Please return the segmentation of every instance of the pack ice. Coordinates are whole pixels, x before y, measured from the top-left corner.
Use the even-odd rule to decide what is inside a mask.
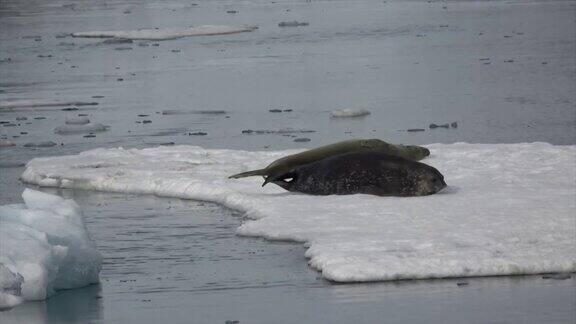
[[[109,31],[96,31],[72,33],[72,37],[95,38],[115,38],[139,40],[166,40],[192,36],[199,36],[220,35],[254,31],[257,27],[251,26],[239,26],[217,25],[201,25],[201,26],[182,28],[167,28],[149,29],[131,30]]]
[[[30,161],[22,176],[24,181],[42,186],[89,189],[144,194],[211,201],[245,212],[251,219],[240,226],[236,232],[241,235],[259,236],[275,240],[293,240],[305,243],[310,265],[319,270],[326,279],[342,282],[430,278],[529,274],[576,271],[576,176],[575,172],[576,146],[555,146],[543,143],[505,144],[475,144],[457,143],[428,145],[432,153],[424,162],[435,167],[443,173],[449,187],[433,196],[400,198],[363,195],[333,196],[312,196],[287,192],[271,184],[261,188],[261,178],[227,179],[229,175],[266,166],[275,159],[299,151],[257,152],[230,150],[210,150],[192,146],[178,146],[141,149],[97,149],[70,156],[39,158]]]
[[[76,288],[99,282],[98,276],[101,266],[102,258],[87,233],[79,206],[73,201],[37,191],[27,189],[21,194],[25,204],[0,205],[0,310],[10,309],[25,300],[42,300],[53,294],[54,290]]]

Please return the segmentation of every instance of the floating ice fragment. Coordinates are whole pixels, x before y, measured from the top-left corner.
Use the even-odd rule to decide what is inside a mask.
[[[315,130],[307,129],[296,129],[289,127],[285,128],[281,128],[277,130],[252,130],[250,129],[246,130],[242,130],[242,134],[259,134],[257,135],[266,134],[287,134],[308,133],[312,133],[316,132]]]
[[[70,125],[84,125],[89,123],[90,121],[87,117],[83,116],[67,116],[65,120],[65,124]]]
[[[224,114],[228,113],[224,110],[163,110],[161,115],[174,115],[195,114],[204,114],[209,115]]]
[[[29,108],[48,107],[53,107],[76,106],[98,105],[97,102],[69,101],[49,100],[32,99],[28,100],[9,100],[0,102],[0,110],[3,109],[9,110]]]
[[[24,147],[31,148],[37,148],[48,147],[52,147],[57,145],[55,142],[51,141],[42,141],[40,142],[30,142],[23,145]]]
[[[0,139],[0,148],[6,147],[10,147],[15,146],[15,145],[16,144],[11,141],[3,139]]]
[[[289,21],[279,22],[278,25],[280,27],[294,27],[307,26],[310,24],[307,22]]]
[[[103,125],[99,123],[89,123],[82,125],[74,125],[76,124],[70,125],[68,124],[57,127],[54,131],[57,134],[65,135],[74,134],[78,134],[98,132],[102,132],[107,130],[111,127]]]
[[[363,109],[352,109],[344,108],[346,109],[341,109],[335,110],[330,113],[331,117],[336,118],[349,118],[366,116],[371,114],[371,112],[367,110]]]
[[[72,33],[72,37],[97,38],[116,38],[136,40],[166,40],[192,36],[200,36],[219,35],[230,34],[255,31],[254,30],[258,28],[254,26],[239,26],[217,25],[204,25],[196,27],[180,28],[144,29],[136,30],[114,31],[96,31]]]

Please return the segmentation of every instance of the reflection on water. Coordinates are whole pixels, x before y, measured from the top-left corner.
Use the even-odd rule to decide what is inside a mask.
[[[44,301],[32,302],[27,302],[7,312],[0,313],[1,323],[43,324],[54,323],[68,323],[72,324],[81,323],[103,323],[103,308],[100,285],[91,285],[86,287],[77,289],[59,291],[56,295]]]

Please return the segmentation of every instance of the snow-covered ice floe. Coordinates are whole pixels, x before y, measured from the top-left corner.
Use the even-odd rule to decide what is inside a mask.
[[[259,236],[275,240],[292,240],[305,242],[310,265],[319,270],[326,279],[342,282],[475,276],[510,275],[576,271],[576,199],[576,146],[555,146],[544,143],[506,144],[458,144],[429,144],[432,156],[422,161],[435,167],[443,173],[449,187],[435,195],[420,197],[382,197],[367,195],[329,196],[312,196],[287,192],[271,184],[261,188],[261,178],[227,179],[231,174],[263,167],[276,159],[299,151],[255,152],[231,150],[210,150],[192,146],[177,146],[142,149],[97,149],[70,156],[37,158],[29,162],[22,176],[23,181],[44,186],[136,193],[211,201],[245,212],[252,220],[241,225],[237,231],[239,235]]]
[[[354,109],[344,108],[346,109],[341,109],[335,110],[330,112],[330,116],[334,118],[349,118],[366,116],[371,114],[371,112],[365,109]]]
[[[9,309],[26,300],[43,300],[53,294],[55,290],[82,287],[99,281],[98,275],[101,267],[102,258],[88,234],[85,227],[80,209],[73,200],[67,200],[57,196],[27,189],[21,194],[25,204],[0,205],[0,310]]]
[[[182,28],[170,28],[148,29],[117,31],[96,31],[72,33],[72,37],[95,38],[117,38],[139,40],[166,40],[192,36],[205,36],[230,34],[255,31],[254,30],[258,28],[254,26],[239,26],[217,25],[201,25],[201,26]]]

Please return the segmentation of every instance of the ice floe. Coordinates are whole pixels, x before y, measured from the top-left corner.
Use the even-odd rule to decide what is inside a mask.
[[[95,38],[117,38],[137,40],[166,40],[192,36],[199,36],[220,35],[254,31],[258,27],[252,26],[239,26],[217,25],[203,25],[201,26],[182,28],[167,28],[149,29],[131,30],[109,31],[96,31],[72,33],[72,37]]]
[[[555,146],[543,143],[505,144],[458,144],[429,144],[432,156],[422,161],[435,167],[444,174],[449,187],[436,195],[405,198],[362,195],[334,196],[312,196],[287,192],[273,185],[261,188],[262,179],[255,177],[236,180],[226,178],[231,174],[264,167],[277,158],[300,151],[256,152],[229,150],[210,150],[192,146],[167,146],[144,149],[97,149],[70,156],[37,158],[29,162],[21,178],[26,182],[43,186],[137,193],[212,201],[244,212],[251,219],[240,226],[236,232],[241,235],[259,236],[275,240],[292,240],[305,242],[310,265],[322,272],[323,277],[339,282],[527,274],[576,271],[576,217],[576,168],[576,146]]]
[[[360,117],[370,115],[371,113],[370,111],[363,109],[352,109],[344,108],[346,109],[341,109],[335,110],[330,112],[330,116],[334,118],[343,118]]]
[[[80,209],[74,201],[64,199],[54,195],[26,189],[22,195],[25,204],[0,205],[0,309],[7,309],[13,307],[24,300],[42,300],[53,294],[55,290],[77,288],[98,282],[98,276],[101,266],[102,258],[88,234],[85,227]]]

